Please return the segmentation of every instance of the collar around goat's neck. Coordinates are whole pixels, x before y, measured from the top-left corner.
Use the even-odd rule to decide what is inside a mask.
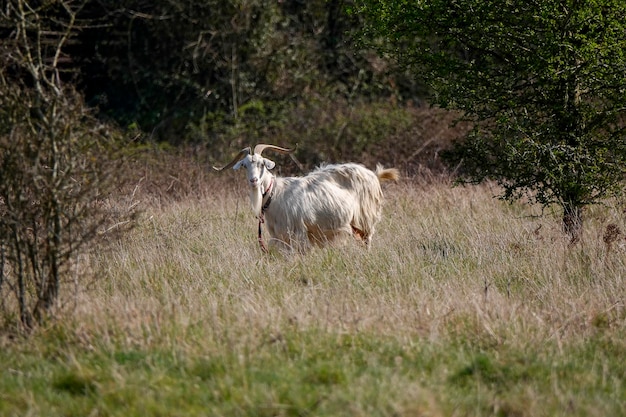
[[[275,178],[272,174],[271,178],[270,183],[266,190],[263,192],[262,197],[262,207],[261,212],[262,214],[266,211],[270,204],[274,193]]]
[[[270,182],[268,186],[262,194],[263,198],[265,198],[268,194],[272,193],[273,195],[273,191],[275,179],[274,176],[271,176]]]

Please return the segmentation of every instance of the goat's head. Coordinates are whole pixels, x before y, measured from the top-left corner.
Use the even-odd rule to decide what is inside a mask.
[[[267,171],[275,167],[275,163],[271,160],[266,158],[261,155],[264,150],[273,150],[282,153],[292,153],[295,149],[289,149],[267,144],[259,144],[255,146],[254,151],[249,147],[242,149],[232,161],[226,165],[220,168],[214,166],[213,169],[220,171],[230,168],[237,170],[243,166],[247,171],[247,175],[250,186],[257,187],[263,183],[263,178]]]

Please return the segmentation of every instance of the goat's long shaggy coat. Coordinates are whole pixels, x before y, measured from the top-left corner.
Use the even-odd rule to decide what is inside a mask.
[[[311,243],[321,244],[354,234],[369,244],[375,231],[376,224],[380,221],[383,203],[383,193],[379,182],[398,179],[398,171],[394,169],[384,169],[380,164],[374,172],[359,164],[349,163],[336,165],[325,165],[303,177],[276,178],[274,194],[271,203],[265,212],[266,225],[274,244],[281,243],[295,250],[306,250]]]

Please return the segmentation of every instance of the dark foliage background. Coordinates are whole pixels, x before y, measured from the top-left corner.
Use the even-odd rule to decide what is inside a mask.
[[[174,144],[205,142],[210,145],[228,145],[218,141],[222,134],[238,134],[228,128],[245,125],[259,129],[282,124],[291,117],[294,109],[342,102],[347,106],[358,101],[374,101],[390,97],[403,102],[417,99],[420,88],[399,70],[369,51],[355,46],[355,35],[361,26],[357,16],[346,13],[350,2],[340,0],[324,1],[221,1],[187,2],[172,0],[91,1],[86,2],[81,16],[89,24],[77,33],[67,52],[77,72],[75,81],[90,105],[98,108],[102,114],[127,128],[135,128],[145,132],[153,139]]]

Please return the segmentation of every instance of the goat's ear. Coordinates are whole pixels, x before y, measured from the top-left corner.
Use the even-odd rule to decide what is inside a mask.
[[[264,164],[267,169],[273,169],[275,166],[275,162],[272,161],[266,158],[264,158]]]
[[[241,167],[245,160],[246,159],[242,159],[233,166],[233,170],[237,170]]]

